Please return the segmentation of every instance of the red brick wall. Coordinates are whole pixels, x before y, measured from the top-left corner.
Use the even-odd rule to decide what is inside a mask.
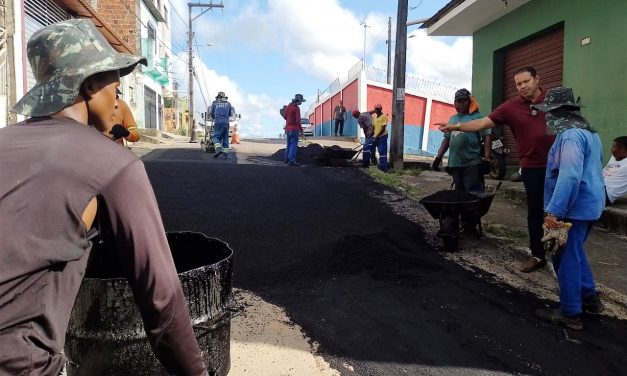
[[[140,30],[138,0],[98,0],[98,15],[110,28],[114,32],[124,41],[135,54],[140,54],[139,47]]]

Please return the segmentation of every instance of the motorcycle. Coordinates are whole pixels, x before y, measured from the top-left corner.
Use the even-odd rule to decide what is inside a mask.
[[[505,147],[501,137],[497,134],[492,134],[491,145],[492,150],[491,155],[490,166],[488,174],[493,178],[497,180],[503,180],[506,174],[506,156],[509,152],[509,149]]]

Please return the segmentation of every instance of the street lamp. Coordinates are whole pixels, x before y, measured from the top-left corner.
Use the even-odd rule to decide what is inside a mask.
[[[364,39],[363,54],[362,65],[362,69],[365,69],[366,48],[366,32],[368,27],[370,27],[365,21],[361,22],[360,25],[364,27]]]

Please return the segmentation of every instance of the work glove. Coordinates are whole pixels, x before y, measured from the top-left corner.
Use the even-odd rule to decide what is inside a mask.
[[[113,140],[116,140],[130,135],[130,133],[125,127],[120,124],[115,124],[112,128],[109,133],[113,136]]]
[[[559,227],[553,227],[549,228],[545,222],[543,226],[544,235],[541,240],[543,244],[544,249],[549,256],[553,256],[560,252],[566,245],[568,238],[568,232],[571,228],[572,224],[568,222],[559,222]]]
[[[434,171],[438,171],[441,169],[439,169],[442,163],[442,157],[436,156],[432,164],[432,168]]]

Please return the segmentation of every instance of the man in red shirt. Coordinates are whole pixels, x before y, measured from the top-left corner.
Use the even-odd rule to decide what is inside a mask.
[[[556,137],[547,133],[545,114],[534,109],[530,106],[544,102],[545,92],[539,85],[539,77],[534,67],[525,67],[516,71],[514,77],[519,96],[502,104],[486,117],[463,123],[449,124],[438,124],[443,132],[457,131],[474,132],[506,124],[510,126],[519,148],[519,160],[522,171],[522,177],[527,198],[528,222],[531,256],[521,267],[522,272],[532,272],[546,265],[545,253],[541,240],[542,236],[544,185],[548,152]]]
[[[298,146],[298,141],[299,137],[303,132],[301,121],[300,109],[298,106],[305,101],[302,94],[296,94],[295,97],[286,108],[285,113],[286,125],[285,129],[287,142],[285,154],[285,161],[290,166],[297,166],[300,164],[296,162],[296,157]]]

